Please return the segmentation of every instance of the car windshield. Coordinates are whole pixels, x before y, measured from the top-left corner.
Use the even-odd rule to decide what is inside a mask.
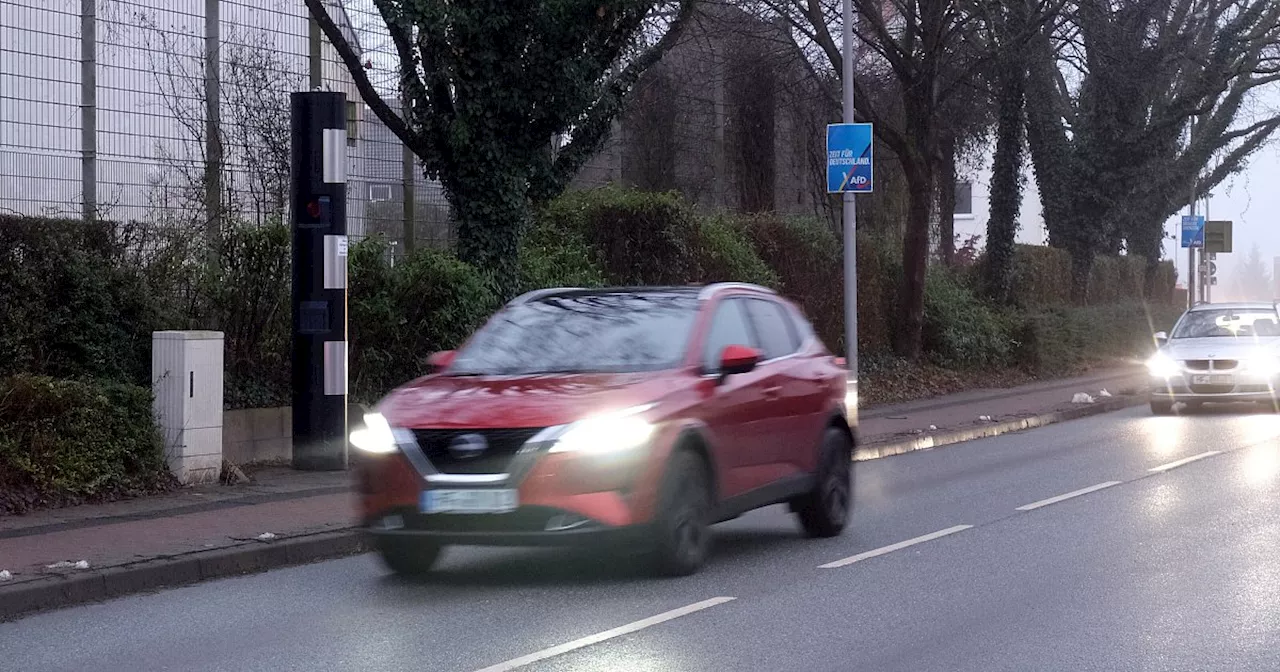
[[[1233,337],[1273,337],[1280,336],[1277,311],[1265,309],[1220,309],[1195,311],[1186,314],[1178,324],[1172,336],[1176,339],[1189,338]]]
[[[549,373],[631,372],[660,370],[677,366],[683,358],[698,305],[696,293],[674,292],[608,292],[552,297],[510,307],[497,314],[458,354],[446,375],[523,375]]]

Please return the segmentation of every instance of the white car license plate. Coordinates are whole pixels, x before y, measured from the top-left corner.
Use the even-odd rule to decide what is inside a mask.
[[[1192,384],[1199,385],[1233,385],[1234,381],[1232,375],[1192,375]]]
[[[426,514],[445,513],[468,514],[503,513],[514,511],[518,506],[518,491],[514,489],[494,489],[444,490],[436,489],[422,491],[420,503],[421,512]]]

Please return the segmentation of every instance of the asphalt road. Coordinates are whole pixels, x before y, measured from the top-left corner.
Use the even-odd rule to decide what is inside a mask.
[[[781,506],[757,512],[718,527],[716,557],[700,575],[678,580],[649,579],[636,564],[607,555],[554,551],[453,549],[439,573],[422,583],[388,576],[371,556],[351,558],[33,616],[0,628],[0,668],[25,671],[351,671],[600,670],[903,670],[1280,670],[1280,416],[1224,412],[1160,419],[1136,409],[1017,434],[857,465],[855,525],[839,540],[806,541]]]

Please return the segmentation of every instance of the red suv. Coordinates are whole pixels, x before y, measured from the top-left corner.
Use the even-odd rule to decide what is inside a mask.
[[[350,439],[363,452],[357,474],[364,525],[389,567],[404,574],[428,571],[446,545],[543,545],[625,540],[640,544],[664,574],[694,573],[709,554],[709,525],[767,505],[788,502],[809,537],[840,535],[851,510],[851,469],[855,432],[846,412],[846,368],[821,343],[799,309],[767,289],[742,283],[692,287],[540,290],[517,298],[494,316],[461,349],[432,356],[433,372],[390,393]]]

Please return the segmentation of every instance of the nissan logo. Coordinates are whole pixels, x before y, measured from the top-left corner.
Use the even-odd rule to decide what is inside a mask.
[[[473,433],[460,435],[454,438],[448,445],[448,449],[452,455],[458,459],[471,459],[480,456],[488,447],[487,441],[483,435]]]

